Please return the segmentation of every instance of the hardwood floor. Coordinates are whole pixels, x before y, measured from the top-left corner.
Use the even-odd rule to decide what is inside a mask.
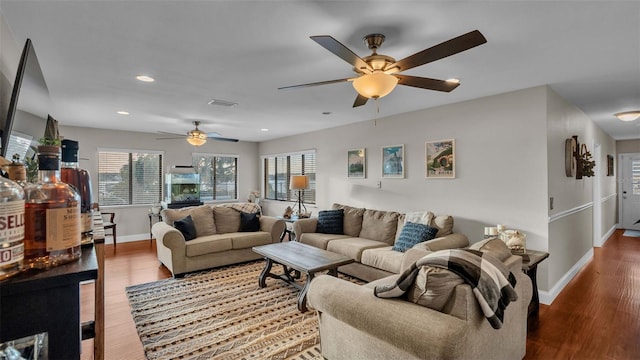
[[[526,359],[640,359],[640,238],[622,237],[623,230],[617,230],[603,247],[595,249],[593,260],[583,268],[555,300],[551,306],[541,305],[539,320],[529,324]],[[105,359],[144,359],[144,353],[133,322],[124,290],[126,286],[167,278],[171,276],[166,268],[159,266],[156,256],[155,242],[146,241],[118,244],[116,250],[111,244],[105,247]],[[82,285],[82,320],[93,319],[93,284]],[[83,341],[83,359],[92,359],[92,340]]]

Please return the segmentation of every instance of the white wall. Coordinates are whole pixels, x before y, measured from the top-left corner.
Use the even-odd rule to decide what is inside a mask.
[[[97,202],[98,176],[98,163],[97,154],[98,148],[113,148],[137,150],[151,150],[164,151],[163,162],[164,173],[174,165],[190,165],[192,152],[239,155],[238,165],[239,201],[246,201],[251,190],[258,188],[259,171],[257,151],[257,143],[249,142],[242,142],[234,143],[210,140],[204,145],[197,148],[188,144],[184,139],[164,140],[156,140],[164,136],[158,134],[130,132],[101,129],[61,126],[59,134],[65,138],[79,141],[79,150],[80,167],[89,171],[92,176],[92,184],[94,191],[94,201]],[[148,215],[149,205],[120,206],[102,207],[116,212],[116,221],[118,225],[118,242],[145,239],[149,239],[149,226]]]
[[[400,211],[431,210],[437,213],[454,215],[456,230],[465,233],[473,243],[482,239],[484,226],[500,224],[527,232],[529,247],[546,251],[547,238],[546,107],[546,87],[537,87],[395,116],[361,123],[260,143],[259,154],[266,155],[315,148],[317,152],[317,209],[327,209],[334,202],[379,209]],[[440,139],[456,139],[456,179],[425,179],[425,142]],[[405,144],[406,179],[381,179],[381,146]],[[361,147],[367,150],[367,179],[354,180],[347,179],[347,150]],[[281,214],[285,204],[267,201],[264,206],[271,214]],[[378,190],[376,183],[382,180],[382,188]],[[380,106],[385,106],[382,98]]]

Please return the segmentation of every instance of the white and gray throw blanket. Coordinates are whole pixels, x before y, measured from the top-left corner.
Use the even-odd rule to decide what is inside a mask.
[[[452,249],[433,252],[420,259],[400,275],[394,284],[375,286],[374,295],[381,298],[388,298],[399,297],[409,290],[422,266],[431,266],[450,270],[462,278],[465,282],[471,286],[474,294],[485,316],[494,329],[498,329],[502,327],[505,309],[510,302],[517,300],[517,294],[514,289],[516,282],[515,276],[510,272],[502,262],[490,255],[477,250],[465,249]]]

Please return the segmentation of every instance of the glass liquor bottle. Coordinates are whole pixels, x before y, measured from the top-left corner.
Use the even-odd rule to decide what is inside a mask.
[[[80,196],[81,228],[81,245],[93,243],[93,238],[92,231],[93,227],[92,218],[92,191],[90,173],[86,170],[79,168],[78,157],[78,142],[73,140],[65,139],[62,142],[62,162],[60,174],[61,181],[74,187]]]
[[[23,266],[24,245],[23,241],[24,235],[24,193],[22,187],[15,182],[0,176],[0,281],[17,274],[22,270]]]
[[[64,183],[59,180],[60,156],[60,146],[42,145],[38,147],[38,182],[25,188],[25,206],[24,267],[44,269],[73,261],[81,257],[80,236],[80,197],[74,188]]]

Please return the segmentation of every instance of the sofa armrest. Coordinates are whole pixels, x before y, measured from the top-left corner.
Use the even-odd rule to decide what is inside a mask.
[[[293,230],[295,234],[297,239],[300,239],[303,233],[315,233],[317,226],[317,218],[306,218],[302,219],[299,219],[294,222],[293,226]]]
[[[270,233],[272,239],[272,243],[279,242],[282,235],[286,227],[286,223],[283,220],[268,216],[260,216],[260,230]]]
[[[185,239],[181,232],[175,228],[163,222],[158,222],[153,225],[152,229],[152,233],[158,244],[160,244],[174,251],[180,251],[185,252]]]
[[[326,275],[322,275],[315,278],[311,284],[307,295],[309,304],[318,310],[321,321],[323,316],[329,316],[340,322],[412,354],[419,358],[455,358],[459,351],[456,346],[464,340],[468,329],[466,321],[401,299],[381,299],[374,296],[372,289],[354,284],[350,282]],[[416,341],[417,336],[424,341]]]

